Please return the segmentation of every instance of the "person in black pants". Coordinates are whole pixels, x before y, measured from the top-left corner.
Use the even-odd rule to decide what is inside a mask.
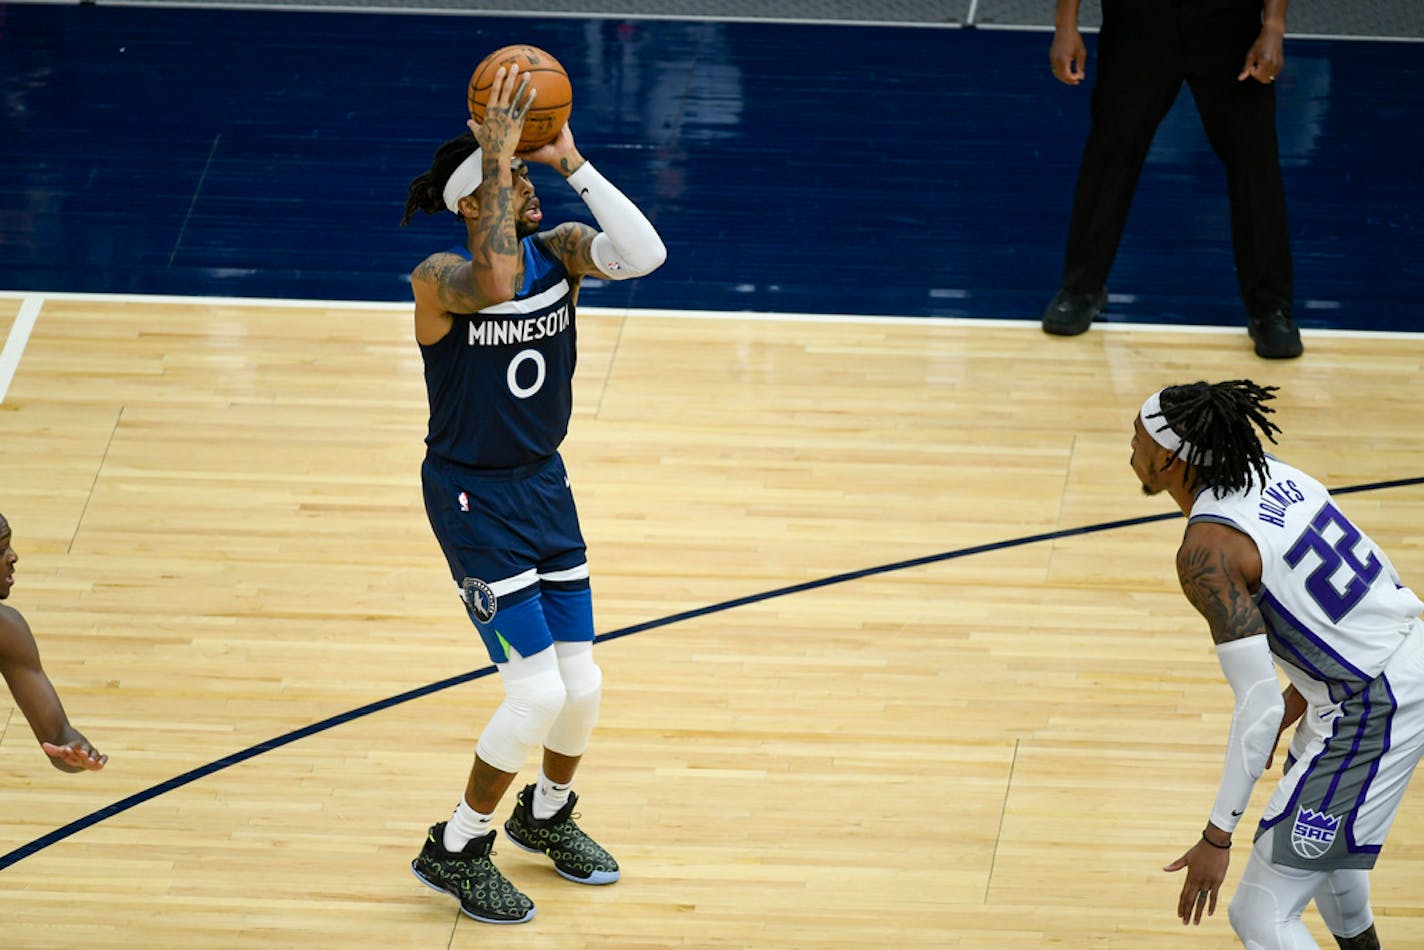
[[[1142,166],[1158,126],[1172,106],[1184,81],[1189,85],[1210,143],[1226,169],[1237,277],[1257,355],[1266,358],[1295,358],[1304,350],[1292,314],[1292,265],[1276,134],[1274,82],[1282,66],[1286,0],[1102,0],[1097,76],[1091,99],[1091,125],[1078,177],[1067,242],[1062,287],[1045,310],[1041,324],[1048,334],[1075,335],[1085,332],[1107,303],[1106,283]],[[1057,0],[1056,23],[1050,58],[1055,78],[1075,86],[1085,78],[1086,47],[1077,25],[1079,0]]]

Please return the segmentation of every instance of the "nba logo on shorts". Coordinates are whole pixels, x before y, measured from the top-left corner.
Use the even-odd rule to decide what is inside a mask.
[[[457,501],[461,511],[466,512],[470,511],[468,494],[462,490],[457,497]]]
[[[1292,849],[1303,858],[1312,859],[1319,858],[1327,852],[1334,841],[1341,819],[1323,812],[1318,813],[1304,807],[1297,815],[1291,831],[1291,839]]]
[[[497,598],[490,586],[484,582],[474,578],[466,577],[461,584],[461,596],[470,610],[480,622],[488,623],[493,618],[497,611]]]

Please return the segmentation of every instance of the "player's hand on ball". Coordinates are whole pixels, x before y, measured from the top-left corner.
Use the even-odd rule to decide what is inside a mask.
[[[574,140],[569,126],[565,123],[552,140],[541,146],[517,153],[522,158],[530,162],[540,163],[557,167],[562,159],[576,153]]]
[[[484,150],[490,154],[513,156],[521,135],[525,117],[534,100],[536,91],[530,88],[528,77],[520,77],[518,64],[512,64],[507,68],[501,67],[495,75],[483,122],[476,122],[472,117],[467,124]]]

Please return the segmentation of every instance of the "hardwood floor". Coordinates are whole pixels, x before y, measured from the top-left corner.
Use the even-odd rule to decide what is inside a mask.
[[[565,449],[588,538],[606,684],[603,718],[577,784],[583,825],[621,858],[626,877],[612,888],[578,888],[500,837],[497,862],[539,905],[532,924],[495,930],[459,916],[454,901],[423,888],[407,870],[427,827],[454,807],[480,726],[500,697],[481,647],[458,608],[420,504],[418,470],[425,417],[419,359],[403,307],[47,296],[1,406],[7,477],[2,503],[21,558],[10,603],[26,613],[72,719],[113,759],[101,774],[53,772],[5,692],[0,697],[0,910],[7,947],[817,947],[1176,948],[1233,946],[1224,913],[1186,930],[1172,916],[1179,880],[1160,871],[1195,839],[1215,791],[1232,700],[1202,626],[1176,588],[1171,559],[1182,526],[1163,498],[1143,498],[1127,465],[1131,419],[1144,395],[1165,383],[1244,376],[1280,386],[1281,455],[1339,488],[1406,481],[1342,496],[1342,505],[1387,548],[1407,581],[1424,585],[1424,497],[1411,398],[1424,356],[1424,336],[1308,333],[1304,360],[1260,362],[1242,332],[1112,326],[1072,340],[1045,337],[1034,323],[787,319],[597,310],[583,313],[576,415]],[[1372,883],[1380,934],[1392,947],[1423,943],[1424,817],[1411,792]],[[22,297],[0,296],[0,334],[15,324]],[[1262,781],[1247,820],[1259,814],[1270,784]]]

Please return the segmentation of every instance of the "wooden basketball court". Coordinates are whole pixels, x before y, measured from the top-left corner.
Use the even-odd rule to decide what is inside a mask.
[[[1033,324],[584,312],[575,420],[565,449],[590,546],[597,616],[606,684],[603,717],[579,780],[581,823],[621,859],[625,878],[610,888],[578,888],[500,837],[497,863],[539,906],[532,924],[497,929],[467,919],[408,870],[428,825],[447,816],[462,788],[478,730],[501,696],[496,676],[428,687],[488,666],[425,521],[417,478],[426,418],[420,363],[403,307],[14,295],[0,297],[0,336],[34,319],[0,408],[6,474],[2,505],[21,558],[10,603],[27,615],[70,716],[112,760],[101,774],[65,775],[50,768],[7,692],[0,693],[0,916],[4,947],[767,947],[1222,948],[1235,945],[1223,908],[1199,929],[1174,919],[1179,879],[1160,870],[1193,843],[1215,795],[1232,701],[1206,631],[1176,587],[1172,556],[1183,525],[1165,497],[1144,498],[1127,464],[1131,422],[1143,397],[1164,384],[1247,376],[1279,387],[1280,454],[1337,488],[1377,485],[1342,497],[1343,507],[1390,552],[1407,582],[1424,586],[1424,498],[1415,402],[1424,336],[1307,333],[1304,359],[1275,365],[1255,358],[1243,331],[1109,327],[1075,339],[1048,338]],[[1424,945],[1424,812],[1413,790],[1372,880],[1379,932],[1388,947]],[[1271,783],[1261,782],[1246,822],[1258,817]],[[1236,848],[1228,890],[1246,861]],[[1312,909],[1312,932],[1334,945]]]

